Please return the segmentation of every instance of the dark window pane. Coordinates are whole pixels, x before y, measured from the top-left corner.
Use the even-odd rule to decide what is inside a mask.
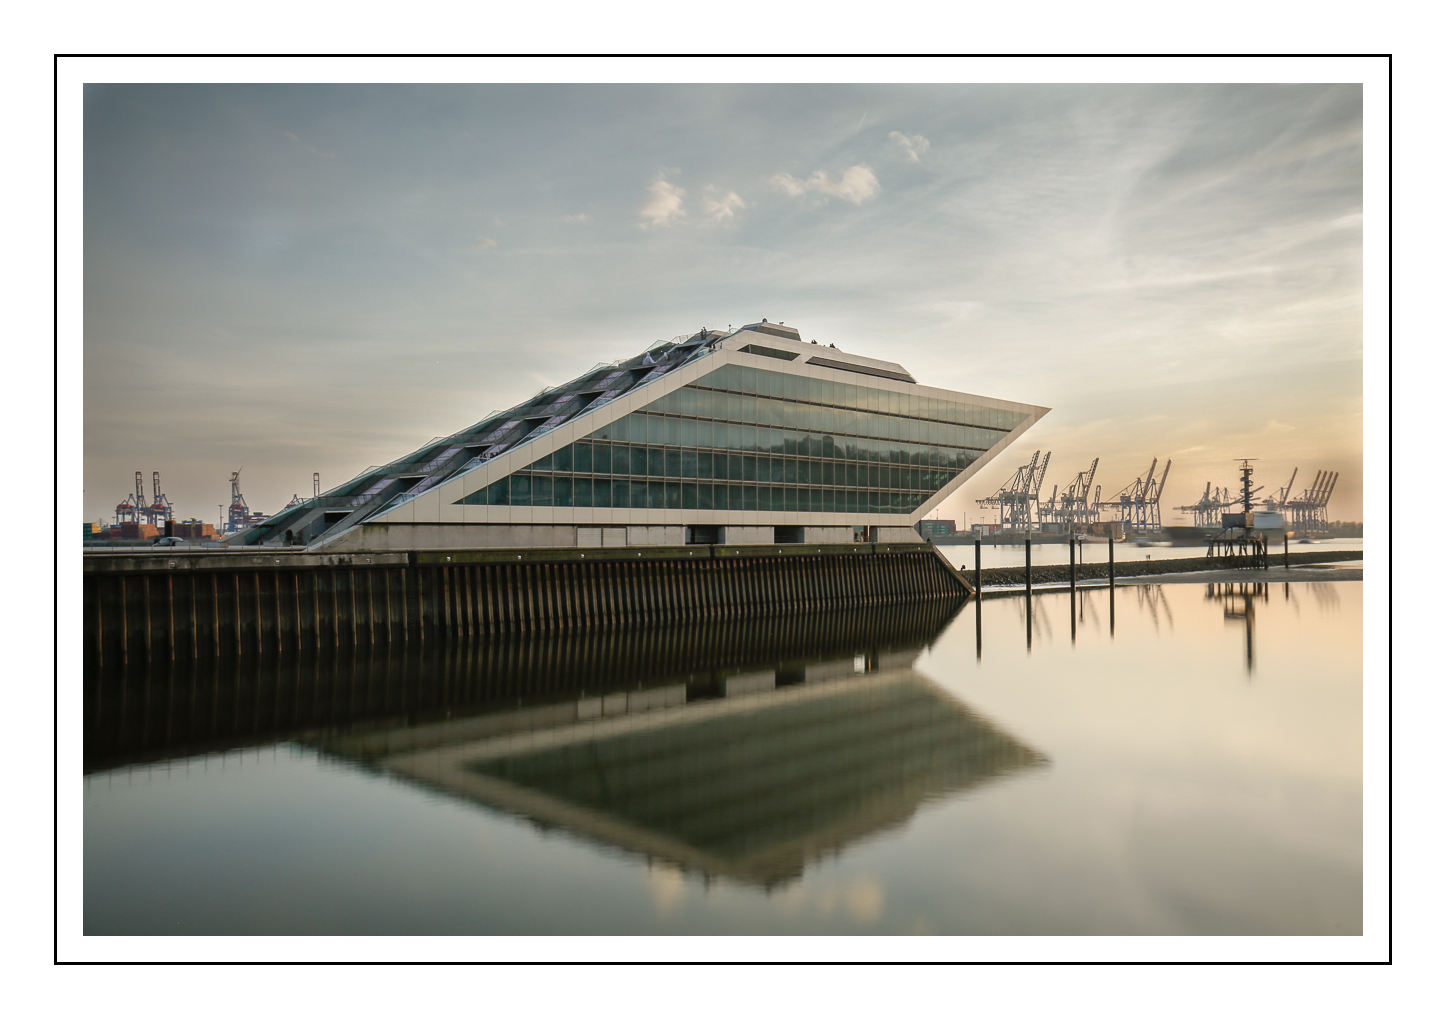
[[[714,478],[714,454],[707,452],[700,452],[698,455],[698,478],[704,480],[710,479]]]
[[[741,485],[729,485],[727,488],[728,508],[731,510],[743,510],[743,494]]]
[[[679,449],[670,447],[664,451],[664,476],[677,479],[681,474],[681,453]]]
[[[815,513],[822,512],[822,490],[817,488],[810,488],[809,493],[810,511]]]
[[[630,508],[629,491],[630,482],[623,480],[613,480],[612,485],[612,508]]]
[[[784,489],[784,510],[791,512],[797,510],[797,489],[792,487],[788,487]]]
[[[784,465],[783,478],[785,484],[792,485],[798,482],[798,461],[790,458],[783,461]]]
[[[530,465],[528,469],[539,471],[547,471],[552,470],[552,455],[549,454],[542,457]]]
[[[525,475],[513,474],[510,478],[511,485],[510,502],[511,506],[531,506],[531,478]]]
[[[507,477],[487,486],[487,505],[510,505],[510,481]]]
[[[665,508],[670,509],[680,509],[680,486],[678,482],[674,481],[664,482]]]
[[[742,458],[740,454],[727,454],[727,462],[728,480],[735,481],[740,481],[742,478]]]
[[[685,448],[680,451],[680,477],[687,479],[695,479],[699,476],[698,471],[698,459],[699,455],[696,449]]]
[[[681,500],[681,508],[686,509],[694,509],[698,508],[698,484],[691,482],[682,482],[680,486]]]
[[[714,509],[713,485],[707,483],[698,485],[698,509],[709,510]]]
[[[612,506],[612,489],[613,483],[603,477],[593,480],[593,507],[608,508]]]
[[[755,511],[758,509],[757,488],[753,485],[745,485],[743,488],[743,509],[746,511]]]
[[[570,445],[558,450],[553,454],[553,460],[554,470],[560,472],[569,472],[573,471],[573,446]]]
[[[629,507],[635,509],[643,509],[648,508],[648,482],[644,480],[634,480],[630,482]]]
[[[579,473],[587,474],[592,472],[592,448],[590,443],[584,441],[574,444],[574,470]]]
[[[552,499],[553,479],[549,476],[534,476],[533,481],[533,506],[546,507],[553,505]]]
[[[571,476],[558,477],[553,480],[553,505],[559,507],[571,507],[573,503],[573,481]]]
[[[835,512],[835,499],[836,491],[832,489],[823,489],[822,494],[823,505],[822,508],[823,512],[828,513]]]
[[[650,447],[647,451],[647,475],[654,477],[664,477],[664,450],[660,447]]]
[[[627,476],[630,472],[630,464],[629,445],[615,444],[612,448],[612,474]]]
[[[742,480],[746,482],[754,482],[758,480],[756,469],[756,464],[755,457],[751,455],[742,455]]]
[[[808,461],[809,483],[816,485],[823,483],[823,464],[817,460]]]
[[[661,445],[665,444],[666,419],[658,416],[647,415],[647,443]]]
[[[698,443],[698,425],[696,421],[689,419],[684,419],[679,422],[679,444],[685,447],[697,447]]]
[[[647,509],[665,509],[665,498],[664,481],[648,481],[647,486]]]
[[[593,479],[585,477],[575,479],[573,486],[574,506],[587,508],[592,506],[593,484]]]
[[[630,473],[635,476],[646,476],[648,472],[648,451],[646,446],[640,445],[629,446],[630,468]]]

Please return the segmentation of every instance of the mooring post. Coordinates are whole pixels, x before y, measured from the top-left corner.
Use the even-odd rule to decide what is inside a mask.
[[[1114,568],[1114,546],[1115,540],[1112,534],[1108,540],[1108,547],[1109,553],[1108,557],[1109,563],[1108,569],[1109,583],[1112,591],[1115,583]]]
[[[981,539],[976,537],[974,545],[975,557],[975,583],[976,593],[982,590],[981,548]]]
[[[1076,539],[1072,534],[1069,540],[1070,568],[1070,584],[1072,593],[1076,585]]]
[[[1026,591],[1027,597],[1032,590],[1031,557],[1031,538],[1026,534],[1025,545],[1025,561],[1026,583]]]
[[[1289,570],[1289,561],[1288,557],[1289,553],[1288,546],[1288,531],[1283,536],[1284,567]]]

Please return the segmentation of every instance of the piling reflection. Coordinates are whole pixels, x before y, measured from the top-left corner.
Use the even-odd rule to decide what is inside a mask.
[[[674,867],[767,888],[798,878],[810,861],[907,821],[923,804],[1046,762],[1045,757],[985,720],[912,668],[917,655],[948,625],[959,606],[924,603],[770,620],[737,620],[570,635],[517,636],[449,647],[441,655],[367,654],[293,660],[225,659],[87,677],[86,772],[282,741],[297,742],[367,770],[378,770]]]
[[[358,727],[397,727],[584,696],[631,693],[681,682],[696,690],[724,692],[729,676],[762,671],[779,674],[782,684],[803,679],[817,662],[847,659],[876,670],[931,643],[958,611],[958,605],[928,602],[769,618],[703,620],[695,623],[592,630],[569,634],[521,634],[441,646],[340,649],[331,654],[206,658],[136,667],[86,670],[84,681],[84,765],[86,772],[258,745]]]
[[[1242,622],[1244,627],[1246,673],[1253,673],[1255,665],[1255,600],[1258,598],[1269,603],[1269,584],[1264,583],[1236,584],[1206,584],[1205,599],[1223,602],[1224,620]]]

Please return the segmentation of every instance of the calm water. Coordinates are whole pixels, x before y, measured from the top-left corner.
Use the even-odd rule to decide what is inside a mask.
[[[1362,583],[1316,582],[1243,589],[1190,584],[1124,587],[1098,590],[986,599],[958,610],[929,607],[502,642],[459,648],[439,657],[374,656],[291,663],[223,662],[129,676],[87,676],[83,924],[87,934],[1361,934],[1362,924]]]
[[[1115,543],[1115,561],[1120,562],[1205,557],[1205,546],[1141,545],[1126,541]],[[1024,566],[1025,559],[1024,546],[1020,544],[991,545],[986,539],[980,550],[980,565],[984,569]],[[1032,565],[1069,565],[1069,547],[1067,543],[1037,543],[1032,545],[1030,556]],[[1288,546],[1291,553],[1305,553],[1321,551],[1363,550],[1363,539],[1324,539],[1306,544],[1292,540]],[[965,545],[943,545],[937,546],[956,567],[971,570],[974,566],[974,548],[972,543]],[[1107,543],[1082,543],[1077,546],[1077,562],[1104,563],[1108,561],[1109,549]],[[1283,551],[1278,542],[1271,540],[1270,552],[1277,553]]]

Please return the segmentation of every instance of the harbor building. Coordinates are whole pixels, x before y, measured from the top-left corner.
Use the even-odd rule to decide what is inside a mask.
[[[802,340],[796,328],[764,320],[727,332],[706,329],[655,344],[634,358],[597,366],[579,377],[290,508],[232,537],[233,545],[304,545],[317,551],[775,544],[920,541],[915,525],[1042,416],[1048,408],[923,386],[902,366]]]

